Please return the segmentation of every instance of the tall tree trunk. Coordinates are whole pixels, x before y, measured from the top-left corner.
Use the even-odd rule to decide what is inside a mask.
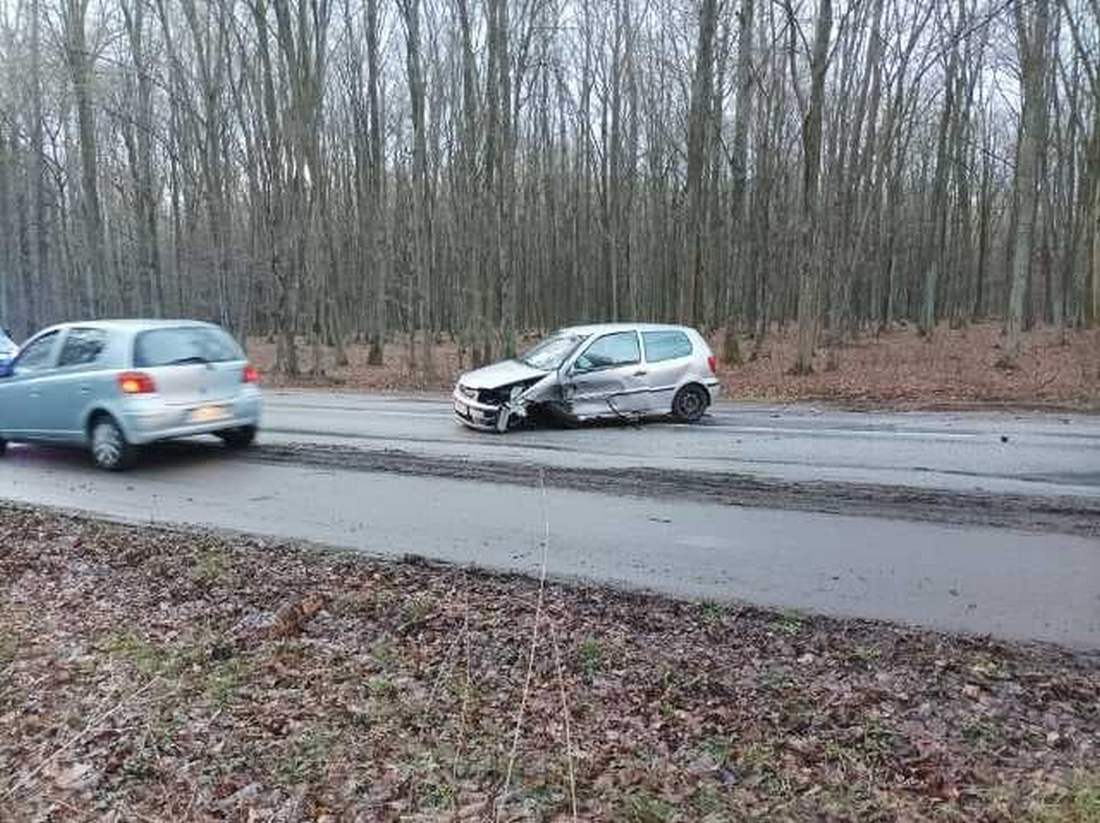
[[[99,190],[98,153],[95,122],[91,96],[91,56],[87,48],[85,30],[88,0],[64,0],[63,21],[66,49],[66,60],[73,86],[76,103],[82,178],[81,200],[88,256],[83,265],[85,274],[84,313],[89,317],[98,316],[99,308],[94,279],[107,274],[107,261]]]
[[[413,181],[412,202],[413,224],[412,257],[414,269],[413,281],[418,292],[416,303],[417,308],[410,334],[420,331],[422,343],[421,369],[429,380],[433,377],[433,331],[431,327],[431,281],[432,251],[430,247],[431,234],[427,172],[427,155],[425,113],[425,88],[420,48],[420,0],[400,0],[406,38],[406,70],[410,97],[413,133]]]
[[[134,119],[136,130],[136,164],[133,170],[137,206],[136,213],[139,242],[139,269],[143,275],[142,284],[147,291],[148,303],[154,316],[161,317],[164,312],[164,287],[161,267],[157,210],[157,193],[153,167],[152,144],[154,127],[152,92],[153,86],[153,74],[145,54],[145,16],[146,0],[133,0],[132,6],[126,2],[121,3],[136,74],[137,104]]]
[[[1020,355],[1024,317],[1024,304],[1032,259],[1039,194],[1041,164],[1046,151],[1047,129],[1047,109],[1046,86],[1050,15],[1049,0],[1035,0],[1026,11],[1022,3],[1014,6],[1018,50],[1020,55],[1023,105],[1016,177],[1017,203],[1017,221],[1013,247],[1012,276],[1006,325],[1006,358],[1012,362]]]
[[[709,121],[712,109],[714,58],[714,46],[717,28],[717,0],[701,0],[695,65],[691,92],[687,144],[686,208],[684,230],[684,247],[679,282],[678,316],[682,323],[696,324],[698,315],[698,300],[704,260],[705,210],[705,177]]]
[[[388,310],[387,275],[388,256],[385,251],[384,197],[384,152],[380,100],[381,68],[379,50],[378,0],[366,0],[367,61],[368,81],[370,185],[371,198],[370,211],[371,228],[370,242],[370,257],[375,280],[374,313],[368,362],[373,365],[382,365],[387,334]]]
[[[801,258],[797,307],[798,327],[798,345],[797,358],[793,368],[795,374],[810,374],[813,369],[812,361],[818,330],[820,311],[820,275],[816,258],[818,246],[818,200],[821,159],[825,80],[828,68],[829,46],[833,23],[832,0],[819,0],[816,19],[813,49],[810,61],[811,83],[809,103],[804,116],[802,129],[803,169],[800,237],[801,245]],[[788,14],[793,19],[793,11],[788,4]],[[798,83],[797,77],[792,77],[792,82]]]
[[[749,129],[753,114],[754,80],[752,72],[755,0],[743,0],[738,15],[738,25],[736,82],[737,96],[730,163],[732,173],[731,214],[736,240],[736,253],[732,261],[740,277],[747,277],[755,292],[758,273],[754,270],[746,271],[749,258],[748,247],[752,240],[748,202],[748,153]],[[737,365],[742,359],[739,345],[737,318],[741,310],[735,304],[736,298],[733,286],[733,277],[729,277],[725,315],[724,359],[728,364]],[[758,300],[754,310],[762,316],[763,309]],[[758,321],[755,334],[763,336],[763,329]]]
[[[46,202],[46,160],[43,133],[44,122],[42,78],[41,74],[40,17],[41,13],[39,0],[31,2],[31,93],[32,97],[31,152],[35,244],[34,267],[35,299],[28,307],[27,323],[30,328],[37,328],[40,319],[36,310],[39,304],[46,295],[50,268],[50,237],[47,223]]]

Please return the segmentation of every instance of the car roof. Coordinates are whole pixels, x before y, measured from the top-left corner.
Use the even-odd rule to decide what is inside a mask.
[[[685,332],[694,331],[689,327],[678,325],[651,323],[638,323],[616,322],[612,323],[591,324],[566,327],[559,330],[558,334],[572,334],[588,336],[595,334],[602,334],[623,331],[681,331]]]
[[[214,324],[196,320],[178,319],[106,319],[107,320],[72,321],[55,325],[41,331],[57,331],[77,327],[129,333],[165,328],[194,326],[215,327]]]

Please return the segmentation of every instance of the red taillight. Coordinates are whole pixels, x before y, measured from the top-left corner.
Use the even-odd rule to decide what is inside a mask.
[[[707,360],[709,368],[712,374],[716,374],[716,359],[714,355],[710,355]]]
[[[260,379],[259,373],[251,364],[246,364],[242,373],[242,383],[251,384],[258,384]]]
[[[153,380],[149,375],[139,372],[125,372],[118,375],[117,380],[117,384],[120,391],[124,394],[130,395],[143,394],[150,394],[155,392],[155,385]]]

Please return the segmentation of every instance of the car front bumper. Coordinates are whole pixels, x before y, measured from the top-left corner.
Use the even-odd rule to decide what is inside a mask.
[[[499,406],[483,403],[477,400],[469,398],[456,387],[452,397],[452,407],[455,418],[464,425],[470,428],[482,431],[496,431],[500,410]]]
[[[214,433],[226,430],[259,425],[262,407],[260,396],[257,392],[225,401],[218,401],[202,407],[177,407],[159,403],[137,405],[121,412],[119,419],[128,442],[139,446],[158,441]]]

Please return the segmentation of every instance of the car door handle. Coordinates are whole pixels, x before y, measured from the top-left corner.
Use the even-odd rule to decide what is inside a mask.
[[[646,376],[649,373],[645,370],[637,370],[639,371],[635,371],[633,376],[638,377]]]
[[[91,387],[83,384],[80,388],[80,393],[84,395],[91,394]]]

